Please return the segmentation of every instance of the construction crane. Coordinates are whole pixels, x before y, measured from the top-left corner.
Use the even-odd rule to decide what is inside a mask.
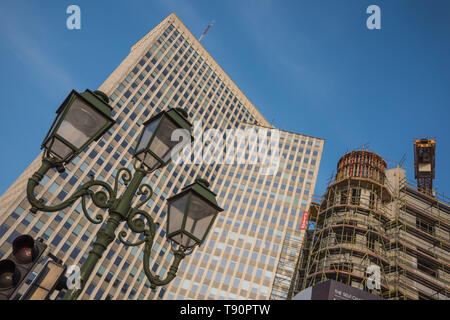
[[[435,148],[436,140],[431,138],[424,138],[420,139],[416,139],[414,142],[414,159],[415,175],[415,179],[417,179],[417,189],[421,192],[431,196],[433,196],[433,180],[435,177]]]

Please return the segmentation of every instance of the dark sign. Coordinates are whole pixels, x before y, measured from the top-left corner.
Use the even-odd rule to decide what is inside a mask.
[[[298,293],[292,300],[383,300],[383,298],[379,296],[348,285],[342,283],[334,280],[328,280],[318,284],[313,287],[310,287]]]

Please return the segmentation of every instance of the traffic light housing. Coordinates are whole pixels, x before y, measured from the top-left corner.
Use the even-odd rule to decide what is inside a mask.
[[[46,264],[44,268],[37,277],[36,279],[25,294],[22,299],[25,300],[47,300],[48,298],[53,292],[55,290],[67,289],[67,284],[66,286],[67,279],[64,275],[66,271],[66,267],[60,263],[50,260]]]
[[[39,262],[41,257],[47,246],[46,244],[41,241],[36,241],[29,235],[21,235],[14,239],[12,253],[7,257],[9,258],[0,261],[0,300],[9,300],[14,298],[14,294],[18,290],[34,268]]]

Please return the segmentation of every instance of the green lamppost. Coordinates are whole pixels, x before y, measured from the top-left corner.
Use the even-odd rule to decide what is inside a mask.
[[[108,98],[103,92],[86,90],[82,94],[72,91],[57,111],[57,116],[42,144],[44,150],[42,164],[29,180],[27,187],[27,197],[32,206],[31,210],[34,214],[39,211],[54,212],[67,208],[80,198],[84,215],[91,223],[98,224],[103,222],[103,215],[91,217],[86,206],[87,199],[91,198],[96,207],[108,210],[108,218],[106,224],[98,231],[93,247],[81,268],[81,288],[69,290],[63,299],[76,299],[82,291],[91,273],[104,252],[115,239],[115,232],[121,223],[125,222],[132,231],[143,235],[137,242],[131,243],[125,239],[128,234],[124,231],[120,232],[118,238],[124,245],[133,246],[144,244],[144,258],[143,265],[144,271],[153,288],[167,284],[175,278],[181,260],[204,241],[218,213],[223,210],[217,204],[214,193],[210,191],[208,181],[199,178],[195,183],[184,188],[181,193],[168,199],[167,236],[171,242],[174,259],[164,280],[151,273],[149,263],[151,251],[156,230],[156,225],[151,215],[139,208],[154,194],[149,184],[141,184],[144,177],[155,170],[163,167],[170,162],[172,149],[180,142],[171,139],[174,130],[183,129],[188,138],[183,140],[190,143],[192,138],[189,133],[191,126],[183,109],[177,108],[162,112],[145,122],[134,153],[134,174],[127,168],[120,168],[117,172],[113,187],[104,181],[92,180],[85,183],[64,201],[56,205],[47,205],[35,197],[35,189],[48,170],[55,168],[60,172],[64,172],[64,166],[91,143],[97,140],[115,123],[111,116],[111,109]],[[127,187],[120,197],[117,193],[120,178]],[[131,205],[136,194],[143,199],[135,206]],[[94,191],[93,187],[100,187],[105,190]]]

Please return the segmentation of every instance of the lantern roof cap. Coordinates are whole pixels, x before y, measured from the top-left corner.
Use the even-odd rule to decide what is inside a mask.
[[[188,130],[189,132],[192,126],[192,125],[188,120],[188,115],[186,111],[184,109],[177,107],[178,108],[173,108],[168,110],[167,113],[168,116],[182,128]]]
[[[93,92],[87,88],[84,92],[80,93],[73,89],[68,96],[57,110],[57,113],[60,113],[65,107],[70,100],[73,95],[80,97],[95,107],[95,109],[101,113],[115,123],[111,116],[111,112],[113,109],[109,104],[109,99],[107,95],[101,91],[97,90]]]
[[[171,108],[171,109],[159,113],[147,120],[143,123],[144,126],[165,115],[167,116],[180,127],[189,131],[190,132],[192,125],[187,119],[187,112],[180,108]]]
[[[184,187],[179,194],[175,195],[168,199],[166,200],[170,201],[172,199],[177,198],[191,191],[195,193],[206,200],[220,212],[224,210],[218,205],[216,198],[216,193],[209,189],[210,184],[209,183],[206,179],[201,178],[197,178],[194,183],[191,184]]]

